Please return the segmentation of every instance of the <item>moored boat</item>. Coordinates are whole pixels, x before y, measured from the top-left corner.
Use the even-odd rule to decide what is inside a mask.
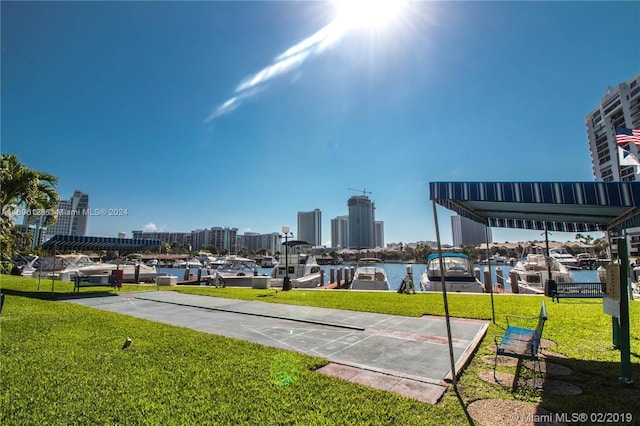
[[[541,254],[528,254],[525,258],[521,260],[511,269],[510,274],[513,273],[517,274],[518,288],[518,292],[526,294],[544,294],[544,287],[545,283],[549,278],[549,271],[551,272],[551,276],[556,283],[567,282],[573,282],[568,268],[551,256],[548,258]]]
[[[445,284],[447,292],[461,292],[480,293],[484,291],[484,285],[475,276],[473,272],[473,264],[467,255],[461,253],[445,252],[442,256],[445,274]],[[427,259],[427,266],[425,270],[421,275],[420,284],[423,291],[442,291],[442,278],[440,266],[440,258],[438,254],[430,254]]]
[[[287,259],[281,259],[279,263],[275,266],[272,272],[271,286],[281,287],[284,279],[287,274],[287,267],[292,288],[314,288],[320,286],[321,282],[321,268],[313,255],[307,254],[289,254]]]
[[[385,269],[378,265],[382,263],[382,259],[372,258],[362,258],[358,263],[358,267],[355,269],[354,276],[350,285],[350,289],[359,290],[379,290],[388,291],[390,287]]]

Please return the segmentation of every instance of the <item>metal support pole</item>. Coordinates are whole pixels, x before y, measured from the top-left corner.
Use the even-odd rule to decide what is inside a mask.
[[[485,227],[485,234],[487,253],[487,266],[489,269],[488,283],[490,295],[491,304],[492,312],[492,320],[494,324],[496,323],[495,318],[495,312],[493,292],[493,287],[491,279],[491,268],[489,246],[489,227],[487,224]]]
[[[627,242],[625,238],[622,238],[617,241],[618,255],[620,263],[620,297],[619,338],[621,362],[621,375],[619,378],[620,385],[624,387],[628,387],[633,385],[633,380],[631,376],[630,341],[629,308],[628,279],[628,273],[629,263]]]
[[[441,245],[437,215],[436,205],[435,201],[432,201],[437,244],[441,279],[442,291],[444,305],[447,335],[451,368],[452,382],[453,386],[457,391],[457,378],[455,366],[455,360],[453,350],[449,310],[447,296],[446,287],[445,272],[442,254],[442,249]]]

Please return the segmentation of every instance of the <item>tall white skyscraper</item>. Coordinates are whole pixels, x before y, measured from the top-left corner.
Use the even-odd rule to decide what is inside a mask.
[[[470,245],[477,246],[486,242],[485,225],[459,215],[451,217],[453,245],[459,247],[463,245]],[[492,242],[491,229],[489,228],[488,238],[490,243]]]
[[[308,212],[298,212],[297,223],[297,234],[296,238],[300,240],[309,242],[314,246],[319,246],[322,244],[321,227],[321,212],[318,208]]]
[[[86,236],[89,213],[89,195],[75,189],[73,196],[68,200],[61,200],[57,205],[58,215],[57,220],[55,224],[48,226],[44,232],[45,241],[55,235]],[[24,225],[39,226],[40,220],[40,216],[24,216]]]
[[[640,129],[640,72],[627,81],[614,87],[608,87],[604,96],[597,107],[585,117],[588,140],[594,176],[596,181],[640,181],[640,175],[636,174],[633,166],[620,166],[615,131],[615,127]],[[626,147],[631,153],[640,156],[640,151],[637,146],[632,144]]]
[[[345,216],[339,216],[331,220],[331,246],[333,247],[348,248],[348,216],[344,215]]]

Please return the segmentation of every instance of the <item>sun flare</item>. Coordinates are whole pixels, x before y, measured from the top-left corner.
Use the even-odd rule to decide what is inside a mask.
[[[337,14],[336,20],[343,28],[355,28],[374,29],[384,27],[397,20],[403,14],[407,2],[404,0],[334,0]]]

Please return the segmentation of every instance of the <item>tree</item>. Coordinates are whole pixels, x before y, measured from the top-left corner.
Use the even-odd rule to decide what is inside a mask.
[[[592,236],[588,235],[584,235],[580,233],[578,233],[575,235],[575,239],[587,245],[591,245],[594,240],[594,239]]]
[[[59,201],[59,196],[55,188],[58,179],[51,174],[30,169],[20,162],[16,155],[4,154],[0,158],[0,212],[0,243],[2,247],[2,254],[10,257],[14,249],[12,234],[13,227],[13,213],[19,207],[23,207],[30,211],[39,210],[46,211],[44,223],[45,226],[53,224],[57,219],[56,209]]]

